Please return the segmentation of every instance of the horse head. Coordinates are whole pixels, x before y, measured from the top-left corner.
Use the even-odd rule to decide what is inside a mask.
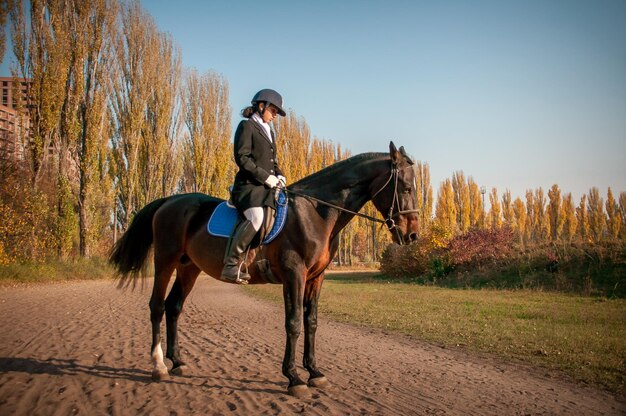
[[[400,244],[408,244],[416,241],[418,237],[417,194],[416,178],[413,166],[414,162],[406,153],[402,145],[398,150],[393,142],[389,142],[390,160],[389,168],[380,174],[372,183],[370,187],[373,204],[382,215],[395,243]]]

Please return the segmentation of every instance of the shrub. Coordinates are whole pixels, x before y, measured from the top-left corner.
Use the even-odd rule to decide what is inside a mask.
[[[389,245],[385,250],[382,255],[380,263],[380,269],[383,274],[390,277],[395,277],[418,276],[428,272],[430,265],[430,253],[432,250],[432,243],[428,237],[418,239],[418,241],[410,245],[401,246],[393,244]]]
[[[513,249],[514,236],[512,230],[508,228],[503,228],[494,230],[475,229],[453,238],[446,248],[449,258],[450,263],[456,270],[479,270],[487,264],[494,264],[501,260],[511,256]]]

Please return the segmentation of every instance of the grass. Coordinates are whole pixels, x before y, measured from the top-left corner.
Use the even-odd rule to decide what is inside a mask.
[[[410,335],[421,340],[451,346],[459,346],[472,351],[484,352],[564,371],[579,381],[600,385],[614,392],[624,392],[626,369],[626,300],[522,290],[461,290],[418,285],[414,283],[381,281],[374,272],[361,273],[339,273],[327,275],[320,303],[320,313],[335,320],[374,327]],[[282,302],[282,291],[280,286],[261,285],[248,287],[251,293],[274,302]]]
[[[0,285],[6,285],[49,282],[60,281],[83,280],[90,280],[110,278],[114,275],[113,269],[104,260],[94,258],[90,259],[78,259],[70,261],[65,260],[51,260],[40,263],[31,263],[13,264],[4,266],[0,266]]]

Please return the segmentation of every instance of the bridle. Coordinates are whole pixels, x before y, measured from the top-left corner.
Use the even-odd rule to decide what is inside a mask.
[[[282,188],[286,193],[305,198],[350,214],[381,224],[385,224],[390,232],[395,232],[398,239],[399,244],[403,245],[404,241],[394,220],[397,216],[402,215],[419,212],[417,209],[407,210],[402,210],[400,206],[400,202],[398,194],[398,187],[399,171],[410,167],[410,165],[399,168],[396,164],[392,163],[389,177],[385,183],[371,196],[370,200],[372,200],[382,191],[386,188],[389,183],[393,181],[394,190],[392,202],[386,219],[382,220],[378,218],[357,212],[317,198],[312,196],[288,189],[285,187]],[[394,208],[397,204],[397,212],[394,213]]]

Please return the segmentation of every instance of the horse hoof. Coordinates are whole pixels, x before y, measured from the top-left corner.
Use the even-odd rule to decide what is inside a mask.
[[[178,376],[183,376],[187,374],[189,369],[186,365],[181,365],[177,367],[175,367],[169,372],[172,374]]]
[[[169,374],[166,372],[164,372],[164,373],[157,370],[153,370],[152,373],[152,380],[157,382],[169,380]]]
[[[323,388],[327,387],[329,383],[327,378],[324,376],[320,376],[322,377],[313,378],[309,379],[308,384],[309,387],[322,388]]]
[[[312,397],[312,394],[308,388],[307,385],[297,385],[288,388],[288,394],[299,399],[308,399]]]

